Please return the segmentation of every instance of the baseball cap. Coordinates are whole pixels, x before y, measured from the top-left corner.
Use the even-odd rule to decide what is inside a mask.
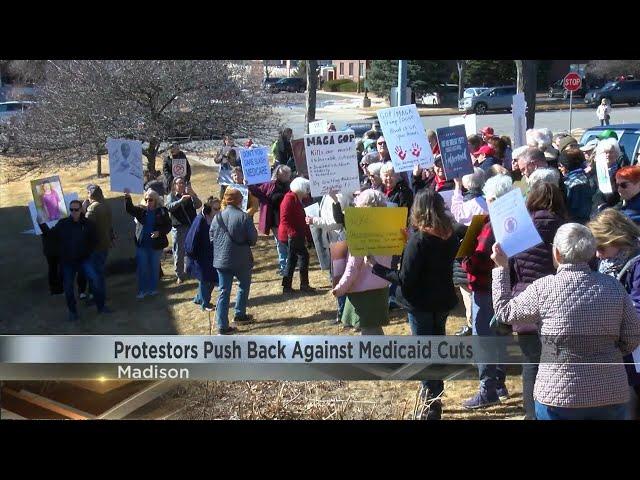
[[[493,147],[490,145],[482,145],[477,151],[473,152],[473,155],[476,156],[480,154],[484,154],[487,156],[491,156],[495,155],[495,151]]]
[[[494,134],[494,129],[491,127],[485,127],[480,130],[480,132],[483,134],[487,136],[493,136]]]
[[[590,151],[595,149],[599,142],[599,141],[596,137],[588,142],[583,146],[580,147],[580,150],[584,152]]]
[[[570,136],[569,136],[561,138],[557,143],[558,149],[561,152],[566,148],[570,146],[571,145],[576,145],[578,144],[577,140],[574,137]]]
[[[602,139],[615,138],[617,141],[618,137],[617,134],[612,130],[610,129],[605,129],[599,136],[598,134],[598,139]]]

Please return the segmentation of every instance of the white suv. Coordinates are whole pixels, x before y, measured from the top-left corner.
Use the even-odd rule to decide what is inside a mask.
[[[9,101],[0,103],[0,121],[5,121],[14,116],[23,112],[28,108],[36,102],[30,101]]]

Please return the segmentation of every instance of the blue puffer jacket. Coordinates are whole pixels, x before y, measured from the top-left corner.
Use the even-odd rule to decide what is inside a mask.
[[[629,200],[625,202],[625,204],[621,210],[622,213],[632,220],[636,224],[640,225],[640,194],[638,194]]]
[[[590,182],[582,168],[570,171],[564,181],[567,195],[567,207],[570,219],[575,222],[584,224],[589,221],[592,208],[593,190]]]

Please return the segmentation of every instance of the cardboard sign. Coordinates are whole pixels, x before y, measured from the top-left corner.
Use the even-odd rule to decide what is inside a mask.
[[[308,172],[306,156],[305,144],[304,139],[296,139],[291,141],[292,150],[297,172],[298,174],[304,176],[302,177],[308,178]]]
[[[351,194],[360,189],[357,155],[355,144],[355,134],[352,130],[338,132],[331,132],[318,135],[304,135],[304,143],[312,197],[318,197],[329,194],[332,189],[346,194]]]
[[[473,165],[469,150],[465,129],[462,125],[439,128],[436,131],[442,159],[446,179],[460,178],[465,175],[473,173]]]
[[[318,134],[327,133],[328,131],[328,124],[327,120],[316,120],[318,121],[310,122],[309,125],[309,134]]]
[[[271,171],[268,156],[268,148],[264,147],[256,147],[254,148],[244,148],[240,149],[240,153],[241,163],[245,181],[247,185],[266,183],[271,180]]]
[[[476,246],[476,240],[485,223],[488,215],[474,215],[470,224],[466,231],[465,235],[456,255],[456,258],[461,258],[469,256],[472,254]]]
[[[401,255],[404,248],[405,242],[402,231],[406,226],[408,211],[407,207],[388,208],[384,207],[370,207],[362,208],[350,207],[345,210],[345,218],[347,241],[350,253],[355,256],[376,255]]]
[[[534,224],[526,207],[524,199],[519,189],[513,189],[513,190],[488,204],[489,213],[493,230],[496,240],[501,246],[507,256],[511,257],[541,243],[542,240]]]
[[[67,217],[69,213],[66,203],[59,176],[54,176],[35,180],[30,182],[32,194],[36,211],[46,223],[54,222],[48,226],[53,226],[59,219]]]
[[[377,114],[396,173],[413,171],[414,165],[418,164],[423,168],[430,168],[435,161],[427,138],[426,133],[415,104],[407,105],[379,110]]]
[[[133,193],[140,194],[144,192],[143,170],[142,157],[142,144],[140,141],[123,139],[115,139],[109,138],[106,145],[108,150],[109,164],[110,190],[114,192],[124,192],[125,189],[129,189]],[[184,165],[184,172],[180,175],[173,176],[184,176],[186,173],[186,159],[183,159]]]
[[[37,212],[35,203],[32,201],[28,203],[29,211],[33,226],[33,230],[30,230],[29,233],[33,233],[37,235],[42,235],[42,232],[38,224],[37,219]],[[78,194],[74,192],[75,193],[65,194],[64,197],[64,202],[67,207],[72,200],[78,200]],[[49,228],[53,228],[57,223],[59,219],[46,222]]]
[[[473,135],[477,133],[477,121],[476,114],[467,114],[467,115],[456,117],[449,119],[449,126],[465,125],[465,132],[467,136]]]

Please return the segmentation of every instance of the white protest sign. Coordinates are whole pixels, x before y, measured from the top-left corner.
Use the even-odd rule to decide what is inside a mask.
[[[465,131],[467,136],[473,135],[477,133],[477,121],[476,114],[467,114],[467,115],[456,117],[449,119],[449,126],[464,125],[465,127]]]
[[[229,184],[227,188],[232,188],[237,190],[241,193],[243,197],[243,201],[241,206],[242,210],[246,211],[248,207],[248,198],[249,194],[248,187],[244,185],[234,184]]]
[[[42,235],[42,232],[38,224],[37,217],[37,212],[34,201],[29,201],[28,206],[30,215],[33,225],[34,229],[22,233],[30,233],[38,235]],[[71,201],[79,198],[77,193],[72,193],[68,194],[64,194],[64,200],[67,207]],[[46,223],[49,228],[53,228],[59,220],[54,220],[46,222]]]
[[[523,114],[518,114],[517,116],[515,112],[512,114],[514,125],[514,149],[522,146],[526,145],[526,116]]]
[[[316,120],[318,121],[310,122],[309,125],[309,134],[316,134],[327,133],[328,129],[328,124],[327,120]]]
[[[445,191],[441,191],[437,192],[443,199],[446,206],[450,211],[452,203],[452,199],[454,192],[454,190],[447,190]]]
[[[611,179],[609,175],[607,160],[603,158],[596,158],[596,169],[598,186],[600,191],[605,194],[609,194],[613,193],[613,187],[612,189]]]
[[[142,144],[140,141],[121,139],[113,139],[109,138],[107,141],[107,147],[109,159],[110,179],[110,189],[114,192],[123,192],[127,188],[133,193],[144,193],[142,154]]]
[[[527,209],[520,189],[515,189],[488,204],[491,225],[497,242],[499,242],[505,253],[510,257],[524,251],[542,242],[542,240],[535,227]]]
[[[265,183],[271,181],[271,172],[268,155],[269,153],[269,149],[265,147],[257,147],[253,148],[244,148],[240,149],[241,164],[245,180],[247,185],[251,185]]]
[[[418,164],[423,168],[430,168],[435,161],[427,138],[426,133],[415,104],[378,110],[377,114],[392,161],[396,173],[413,171],[414,165]]]
[[[313,217],[319,217],[320,215],[320,206],[318,202],[315,203],[310,205],[304,208],[306,215],[306,216]]]
[[[332,132],[314,135],[309,134],[304,136],[306,158],[312,197],[327,195],[332,189],[347,194],[351,194],[360,188],[356,149],[355,144],[355,133],[350,130],[338,132]]]
[[[187,173],[187,169],[186,158],[179,158],[173,159],[173,157],[171,161],[172,169],[172,175],[175,179],[175,177],[185,177]]]

